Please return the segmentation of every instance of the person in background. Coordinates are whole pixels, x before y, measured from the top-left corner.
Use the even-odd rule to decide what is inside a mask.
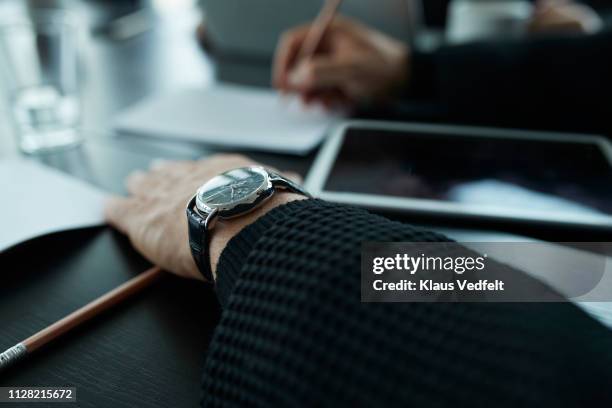
[[[282,91],[298,93],[306,103],[320,102],[328,106],[340,104],[349,106],[380,105],[391,100],[434,103],[441,120],[465,123],[592,132],[612,133],[612,122],[608,118],[610,104],[606,102],[612,93],[612,34],[593,10],[584,5],[562,0],[538,1],[530,26],[532,34],[528,39],[482,42],[457,46],[444,46],[432,53],[423,53],[353,20],[338,17],[327,32],[318,55],[307,61],[297,61],[297,54],[309,29],[309,24],[289,30],[280,39],[274,62],[273,85]]]

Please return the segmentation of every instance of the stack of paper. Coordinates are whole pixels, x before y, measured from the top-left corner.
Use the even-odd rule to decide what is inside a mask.
[[[116,118],[115,125],[116,130],[127,133],[164,138],[200,142],[221,146],[298,154],[305,154],[317,146],[325,136],[328,129],[339,121],[341,115],[328,113],[322,107],[304,108],[295,97],[283,97],[273,91],[248,87],[220,85],[209,88],[181,90],[171,94],[150,98],[125,111]]]

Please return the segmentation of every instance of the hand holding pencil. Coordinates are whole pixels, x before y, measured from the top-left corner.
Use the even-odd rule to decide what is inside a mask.
[[[353,20],[334,15],[341,1],[329,0],[313,23],[292,29],[283,34],[277,48],[274,62],[273,85],[284,92],[292,92],[300,94],[305,103],[319,102],[329,107],[337,105],[352,105],[374,100],[380,100],[389,97],[395,88],[408,80],[410,51],[405,44]]]

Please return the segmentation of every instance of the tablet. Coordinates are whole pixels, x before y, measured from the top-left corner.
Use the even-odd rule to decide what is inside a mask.
[[[306,187],[316,196],[326,200],[356,205],[372,209],[383,209],[451,216],[486,218],[606,227],[612,227],[612,147],[605,138],[596,136],[453,126],[357,121],[340,125],[323,145],[306,180]]]

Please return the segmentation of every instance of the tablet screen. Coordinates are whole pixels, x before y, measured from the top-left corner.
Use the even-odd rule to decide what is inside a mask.
[[[404,133],[396,131],[348,128],[338,155],[323,189],[332,192],[344,192],[434,200],[464,204],[504,208],[589,214],[612,215],[612,169],[599,145],[572,141],[547,141],[513,138],[465,137],[432,133]]]

